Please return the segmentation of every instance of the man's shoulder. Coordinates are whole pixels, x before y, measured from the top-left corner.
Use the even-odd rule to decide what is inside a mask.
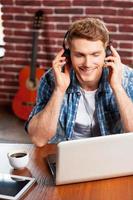
[[[44,83],[45,82],[49,85],[53,84],[51,85],[53,85],[55,81],[53,80],[55,80],[52,68],[49,68],[44,74],[41,79],[41,84],[43,82]]]
[[[53,80],[54,78],[53,72],[52,68],[50,68],[43,74],[42,79],[49,79]]]
[[[51,68],[47,70],[43,75],[40,80],[39,89],[39,90],[42,94],[42,90],[43,92],[44,90],[47,91],[53,91],[54,87],[55,87],[55,83],[54,78],[53,71]]]
[[[129,78],[129,77],[133,77],[133,68],[130,67],[126,65],[122,64],[123,70],[123,76]]]
[[[133,92],[132,88],[133,84],[133,69],[132,68],[125,65],[123,65],[123,79],[122,80],[123,86],[128,92],[129,93],[133,95],[132,92]]]

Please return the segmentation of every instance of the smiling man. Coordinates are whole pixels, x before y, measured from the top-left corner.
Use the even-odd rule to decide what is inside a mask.
[[[38,93],[36,105],[33,110],[26,124],[26,128],[31,138],[32,142],[39,146],[43,146],[49,142],[54,143],[64,140],[76,139],[113,134],[128,132],[133,132],[133,70],[130,68],[122,64],[120,57],[115,49],[111,46],[112,55],[106,57],[106,48],[109,42],[109,33],[103,21],[93,18],[88,18],[77,21],[72,24],[69,29],[64,40],[69,49],[68,48],[70,56],[66,58],[64,52],[67,49],[62,49],[55,58],[52,63],[52,68],[42,77]],[[63,65],[64,70],[61,69]]]

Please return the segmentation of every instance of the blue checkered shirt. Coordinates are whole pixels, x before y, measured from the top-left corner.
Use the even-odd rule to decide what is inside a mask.
[[[120,133],[124,132],[120,115],[116,100],[107,78],[108,76],[108,70],[106,67],[103,71],[102,76],[100,80],[98,89],[95,96],[95,104],[96,114],[100,131],[101,136],[112,134]],[[72,69],[70,74],[71,82],[66,92],[61,106],[60,113],[58,121],[57,130],[55,136],[48,143],[56,143],[64,140],[68,140],[72,138],[73,130],[74,128],[79,101],[81,95],[78,81],[76,78],[74,70]],[[31,118],[36,114],[43,109],[49,100],[53,92],[55,85],[54,77],[52,68],[45,73],[40,82],[40,86],[38,92],[36,104],[31,113],[25,127],[27,131],[28,124]],[[133,69],[123,65],[123,81],[122,83],[125,90],[130,99],[133,101]]]

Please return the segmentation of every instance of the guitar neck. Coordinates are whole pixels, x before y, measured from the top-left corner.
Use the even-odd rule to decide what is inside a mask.
[[[35,83],[36,69],[36,64],[37,54],[37,50],[38,36],[38,32],[36,31],[34,31],[33,34],[32,48],[31,63],[30,68],[31,66],[30,75],[30,80]]]

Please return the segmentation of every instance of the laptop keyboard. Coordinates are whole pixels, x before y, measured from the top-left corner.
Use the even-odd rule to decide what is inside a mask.
[[[47,161],[53,176],[57,175],[56,174],[56,154],[51,154],[47,156]]]

